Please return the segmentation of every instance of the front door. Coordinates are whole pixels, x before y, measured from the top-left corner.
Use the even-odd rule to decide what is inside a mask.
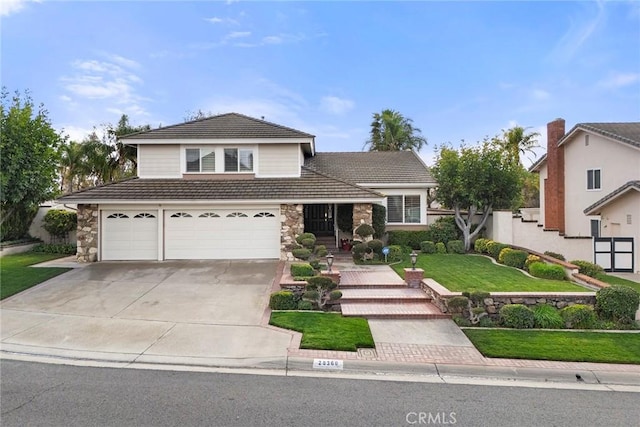
[[[310,232],[317,236],[334,236],[333,206],[328,204],[313,204],[304,206],[304,226],[305,232]]]

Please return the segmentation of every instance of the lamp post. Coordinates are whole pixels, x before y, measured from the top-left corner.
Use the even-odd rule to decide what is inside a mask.
[[[411,262],[412,266],[412,270],[415,270],[417,259],[417,253],[414,251],[412,251],[410,255]]]
[[[332,268],[334,257],[330,252],[326,257],[326,259],[328,267],[328,272],[331,273],[332,269]]]

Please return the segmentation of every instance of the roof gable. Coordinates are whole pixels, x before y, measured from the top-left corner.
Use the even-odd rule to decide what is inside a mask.
[[[593,204],[586,208],[583,212],[587,215],[591,215],[598,214],[599,210],[628,192],[634,190],[640,193],[640,180],[636,180],[634,181],[630,181],[626,183],[612,192],[608,194]]]

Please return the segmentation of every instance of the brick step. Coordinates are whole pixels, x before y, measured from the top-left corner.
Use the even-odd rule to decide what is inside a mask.
[[[361,271],[348,270],[344,271],[341,271],[341,277],[340,286],[345,288],[349,287],[368,286],[380,286],[387,287],[402,286],[407,287],[406,283],[393,271]]]
[[[396,303],[419,302],[428,302],[432,300],[422,291],[418,289],[402,288],[375,288],[371,289],[353,288],[342,289],[343,295],[339,303]]]
[[[403,283],[376,284],[344,283],[341,280],[339,287],[340,290],[353,289],[408,289],[407,284]]]
[[[350,317],[356,316],[372,319],[446,319],[452,316],[444,314],[434,305],[430,303],[418,303],[412,302],[410,303],[341,303],[342,315]]]

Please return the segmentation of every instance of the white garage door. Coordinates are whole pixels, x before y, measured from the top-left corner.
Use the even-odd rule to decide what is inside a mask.
[[[280,222],[278,209],[248,209],[239,208],[233,209],[165,210],[165,259],[246,259],[279,258],[280,250]]]
[[[158,223],[157,212],[151,211],[115,211],[104,210],[102,214],[102,260],[157,260],[158,252]]]

